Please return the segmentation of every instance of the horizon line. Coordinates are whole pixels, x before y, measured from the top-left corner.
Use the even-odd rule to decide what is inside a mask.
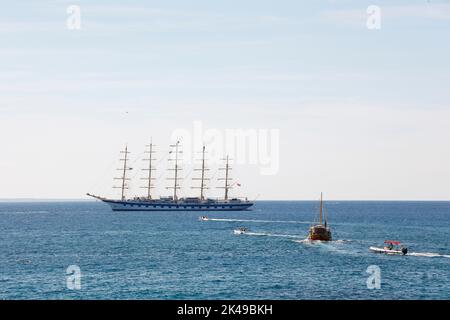
[[[95,199],[73,198],[42,198],[24,197],[22,198],[0,198],[0,202],[46,202],[44,201],[53,202],[95,202],[100,200]],[[450,199],[328,199],[323,202],[340,201],[349,201],[380,202],[437,202],[450,202]],[[281,202],[296,201],[320,201],[317,199],[257,199],[255,200],[249,200],[254,202],[263,201],[277,201]]]

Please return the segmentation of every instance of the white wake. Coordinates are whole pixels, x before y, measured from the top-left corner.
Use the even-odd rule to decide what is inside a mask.
[[[303,236],[296,235],[280,234],[267,233],[257,232],[246,232],[241,235],[259,236],[277,237],[292,238],[298,239],[299,238],[303,238]]]
[[[441,257],[450,258],[450,255],[447,255],[435,253],[420,253],[412,252],[407,254],[409,256],[429,257]]]
[[[243,222],[262,223],[280,223],[299,224],[311,224],[311,222],[301,221],[296,221],[276,220],[264,220],[244,219],[235,219],[215,218],[207,218],[209,219],[203,221],[211,221],[230,222]]]

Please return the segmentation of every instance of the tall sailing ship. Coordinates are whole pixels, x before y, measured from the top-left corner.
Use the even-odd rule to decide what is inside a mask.
[[[167,160],[174,162],[174,166],[168,170],[174,171],[173,177],[167,178],[173,183],[166,189],[173,189],[173,195],[165,197],[154,198],[151,191],[154,187],[153,182],[155,179],[152,174],[155,169],[154,164],[154,144],[150,143],[145,153],[148,154],[148,166],[143,170],[148,171],[146,177],[141,179],[147,180],[147,184],[143,188],[147,189],[146,196],[127,199],[125,193],[129,187],[127,183],[130,179],[127,174],[132,169],[129,165],[129,153],[127,145],[124,151],[121,150],[123,166],[119,169],[122,173],[122,177],[114,178],[120,181],[120,186],[113,187],[121,189],[121,199],[110,199],[92,194],[87,193],[87,195],[107,203],[111,207],[113,211],[237,211],[249,209],[254,203],[250,201],[237,198],[229,198],[229,190],[233,188],[232,179],[228,173],[231,169],[229,156],[224,159],[225,163],[224,167],[218,169],[225,171],[224,177],[217,179],[223,181],[223,185],[218,187],[224,189],[224,199],[214,199],[205,197],[205,190],[209,189],[206,185],[207,178],[205,172],[208,171],[205,164],[205,145],[202,150],[201,168],[194,171],[201,171],[201,175],[192,179],[200,182],[199,186],[191,187],[194,189],[199,189],[200,193],[198,197],[178,197],[177,191],[180,189],[180,180],[183,180],[179,175],[181,169],[180,166],[180,143],[178,140],[177,143],[171,146],[172,150],[168,153],[173,157]]]
[[[323,223],[323,197],[321,192],[320,203],[320,205],[319,224],[314,225],[310,227],[308,237],[309,241],[310,240],[331,241],[332,239],[331,231],[328,225],[328,216],[326,215]]]

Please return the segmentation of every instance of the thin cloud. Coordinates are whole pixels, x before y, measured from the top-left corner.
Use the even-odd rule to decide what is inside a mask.
[[[445,20],[450,19],[450,4],[430,4],[416,5],[381,6],[380,7],[383,20],[384,19],[418,18],[438,20]],[[320,16],[326,20],[342,23],[357,24],[363,23],[364,25],[367,18],[366,6],[359,9],[348,9],[327,11]]]

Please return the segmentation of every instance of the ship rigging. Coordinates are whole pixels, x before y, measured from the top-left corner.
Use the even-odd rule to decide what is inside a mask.
[[[193,171],[200,171],[200,177],[195,177],[191,180],[200,182],[199,186],[193,186],[192,189],[199,189],[200,193],[198,197],[179,197],[178,192],[181,187],[180,182],[183,178],[179,174],[182,169],[180,164],[182,151],[180,141],[178,141],[171,146],[168,160],[174,164],[168,170],[173,171],[173,175],[167,178],[171,183],[166,189],[173,189],[173,193],[171,196],[154,198],[151,191],[154,187],[153,183],[156,179],[153,174],[155,168],[153,155],[155,152],[154,145],[151,141],[144,154],[148,154],[148,159],[143,159],[149,163],[143,170],[148,171],[145,177],[140,178],[147,181],[146,185],[141,187],[146,189],[146,196],[142,197],[126,198],[126,190],[130,189],[128,183],[131,179],[127,173],[132,169],[129,165],[129,153],[128,146],[122,151],[120,161],[124,163],[118,170],[122,173],[120,177],[114,179],[120,181],[120,186],[113,186],[120,189],[120,199],[111,199],[88,193],[87,195],[107,203],[111,207],[113,211],[237,211],[249,209],[254,203],[250,201],[237,198],[229,198],[229,191],[233,186],[230,182],[232,179],[229,173],[231,169],[229,155],[224,159],[225,163],[224,167],[218,169],[225,171],[224,176],[217,180],[223,181],[223,185],[216,188],[224,188],[224,195],[223,199],[214,199],[205,197],[205,191],[209,189],[205,182],[210,180],[206,175],[207,168],[205,155],[207,150],[204,145],[202,149],[201,166]]]

